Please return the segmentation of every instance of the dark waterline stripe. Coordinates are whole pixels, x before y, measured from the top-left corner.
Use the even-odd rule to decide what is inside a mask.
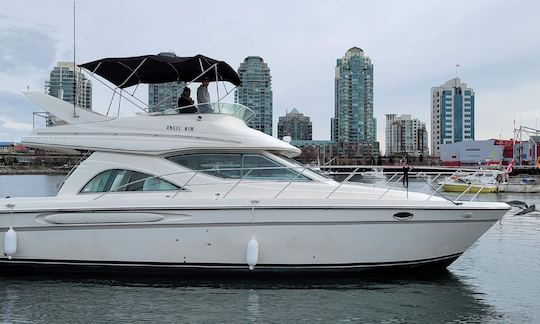
[[[142,262],[120,261],[92,261],[70,260],[31,259],[25,259],[19,260],[15,259],[9,260],[4,257],[0,259],[0,264],[26,265],[24,264],[57,265],[84,266],[132,267],[181,268],[199,268],[222,269],[246,269],[248,264],[228,263],[182,263],[160,262]],[[393,266],[422,264],[456,258],[460,256],[462,253],[455,254],[432,258],[404,261],[376,262],[329,264],[258,264],[255,268],[272,269],[338,269],[355,268],[374,267]]]

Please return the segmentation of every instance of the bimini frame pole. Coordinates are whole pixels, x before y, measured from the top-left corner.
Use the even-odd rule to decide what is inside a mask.
[[[137,71],[147,60],[147,58],[144,58],[141,62],[132,72],[119,86],[118,84],[118,88],[120,88],[134,75]],[[126,65],[121,62],[116,62],[122,65],[131,70],[131,68],[130,67]]]
[[[229,91],[226,91],[226,92],[224,96],[218,99],[218,102],[225,98],[226,97],[233,91],[237,88],[236,86],[234,87]],[[222,83],[224,83],[223,80]]]
[[[112,91],[113,91],[113,94],[116,94],[117,90],[117,88],[114,88],[110,86],[101,80],[97,77],[91,72],[90,75],[91,76],[96,80]],[[125,99],[136,107],[138,108],[146,113],[147,113],[147,110],[128,98],[129,97],[124,96],[124,100]],[[135,96],[128,93],[131,97],[135,99],[144,105],[147,105]]]
[[[112,91],[113,91],[113,97],[109,106],[109,111],[110,109],[110,105],[112,104],[112,100],[114,99],[114,95],[116,94],[118,87],[114,88],[104,82],[97,77],[95,76],[95,72],[98,70],[102,63],[103,62],[99,62],[99,64],[92,71],[88,70],[86,70],[90,72],[90,76],[91,76],[96,80],[105,86]],[[128,98],[124,97],[126,100],[138,108],[147,113],[147,110],[139,105]],[[128,93],[129,95],[140,103],[148,107],[147,104],[142,101],[133,94],[129,94],[129,91]],[[128,68],[131,70],[129,67]]]
[[[217,96],[218,101],[217,99],[218,104],[220,102],[219,89],[219,82],[218,77],[217,64],[216,64],[214,69],[215,71],[216,88]]]

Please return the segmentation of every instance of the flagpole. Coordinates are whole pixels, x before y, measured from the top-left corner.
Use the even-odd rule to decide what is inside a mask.
[[[458,69],[460,66],[459,64],[456,64],[455,77],[455,87],[457,87]]]

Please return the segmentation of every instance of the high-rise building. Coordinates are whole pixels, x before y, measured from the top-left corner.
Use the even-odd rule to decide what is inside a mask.
[[[373,114],[373,66],[369,57],[365,56],[363,50],[354,46],[346,52],[344,57],[338,59],[335,72],[335,115],[331,123],[332,133],[332,140],[339,142],[363,142],[372,143],[376,141],[376,121]]]
[[[391,156],[396,155],[414,157],[427,157],[428,153],[428,140],[426,126],[424,123],[417,119],[413,119],[409,114],[398,116],[395,114],[386,114],[386,127],[385,131],[386,135],[386,155]]]
[[[71,103],[75,102],[76,106],[82,108],[90,110],[92,109],[92,85],[90,80],[86,79],[85,75],[78,69],[74,69],[74,62],[58,62],[56,67],[50,72],[50,80],[45,82],[45,92],[50,95]],[[76,95],[75,94],[75,86],[74,81],[76,77]]]
[[[305,116],[301,113],[294,107],[290,112],[287,112],[285,116],[279,117],[278,126],[278,138],[283,139],[284,136],[290,136],[294,140],[312,140],[312,124],[309,117]]]
[[[273,111],[273,98],[271,86],[271,79],[270,70],[268,66],[261,57],[255,56],[249,56],[240,65],[238,72],[240,79],[242,83],[237,89],[235,93],[235,102],[247,106],[255,111],[256,115],[247,125],[266,134],[272,135]]]
[[[432,101],[431,116],[431,153],[435,156],[440,156],[441,144],[445,144],[469,140],[474,140],[475,136],[474,122],[475,110],[474,102],[475,96],[473,89],[469,87],[458,78],[454,78],[437,87],[432,87],[431,92]]]
[[[171,82],[155,84],[148,84],[148,102],[149,110],[153,112],[164,111],[168,109],[172,109],[177,108],[178,104],[178,99],[181,95],[185,83],[181,81],[177,81],[175,82]],[[173,52],[162,52],[157,55],[176,57],[175,56],[177,55]]]

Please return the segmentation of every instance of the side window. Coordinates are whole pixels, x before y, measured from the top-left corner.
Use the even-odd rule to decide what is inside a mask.
[[[93,193],[113,191],[157,191],[178,190],[178,187],[162,179],[146,174],[140,172],[127,170],[114,169],[102,172],[89,181],[81,191],[81,193]]]
[[[182,155],[168,158],[173,162],[193,170],[203,171],[205,173],[224,178],[241,178],[241,154],[224,154],[196,154]]]
[[[96,176],[89,182],[86,185],[81,191],[82,192],[103,192],[108,190],[104,189],[108,187],[108,180],[112,177],[114,172],[114,174],[119,170],[109,170],[101,173]]]

